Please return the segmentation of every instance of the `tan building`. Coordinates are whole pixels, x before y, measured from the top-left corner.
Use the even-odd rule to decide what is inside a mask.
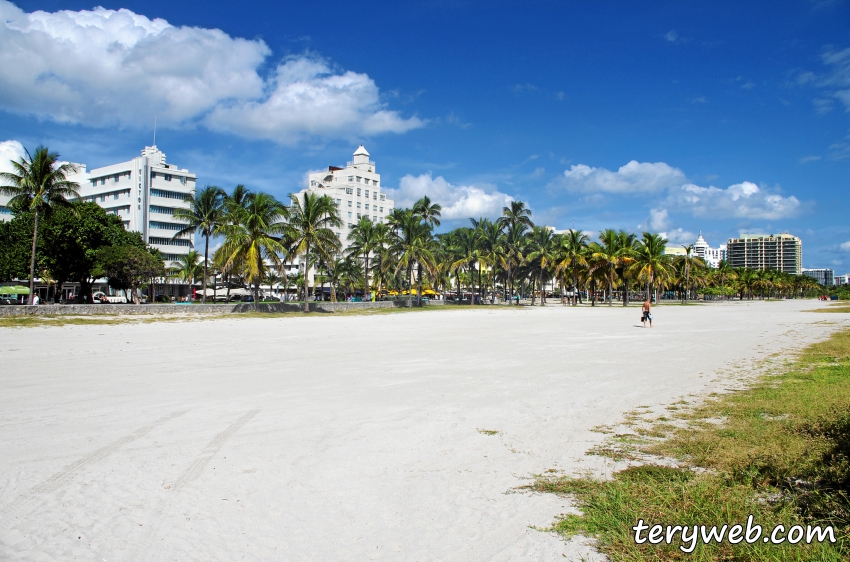
[[[802,273],[802,244],[800,238],[789,234],[748,234],[739,238],[729,239],[727,246],[727,260],[732,268],[747,268],[763,270],[776,270],[791,274],[798,275]]]

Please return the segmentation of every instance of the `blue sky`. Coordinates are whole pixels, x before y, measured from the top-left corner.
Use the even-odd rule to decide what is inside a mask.
[[[345,162],[361,141],[370,151],[384,182],[402,205],[426,192],[443,205],[451,227],[471,216],[495,216],[510,197],[528,201],[539,224],[593,231],[608,227],[666,232],[673,242],[691,242],[700,229],[713,247],[742,232],[790,232],[803,238],[804,266],[850,271],[850,227],[846,219],[850,193],[850,1],[585,3],[472,1],[386,2],[115,2],[37,1],[0,4],[0,142],[0,158],[13,154],[17,146],[47,145],[65,158],[94,167],[128,159],[151,143],[154,114],[158,121],[157,143],[171,162],[197,173],[201,182],[229,188],[239,183],[280,196],[302,189],[307,172]]]

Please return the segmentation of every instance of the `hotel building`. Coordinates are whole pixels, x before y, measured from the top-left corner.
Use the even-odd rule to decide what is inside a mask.
[[[191,207],[184,199],[195,190],[197,175],[166,162],[166,155],[155,146],[144,147],[140,156],[128,161],[88,170],[84,164],[77,164],[78,172],[67,177],[80,185],[79,193],[84,201],[97,203],[107,211],[121,218],[127,230],[139,232],[146,243],[160,251],[167,264],[180,258],[194,248],[193,236],[190,234],[173,240],[174,234],[186,226],[186,222],[173,217],[174,209]]]
[[[747,268],[764,270],[768,269],[782,271],[786,273],[798,275],[802,273],[802,244],[800,238],[789,234],[747,234],[739,238],[729,239],[727,246],[727,260],[732,268]]]
[[[834,271],[830,269],[819,268],[817,269],[803,269],[801,274],[814,278],[823,286],[832,286],[836,284],[835,280]]]
[[[703,259],[706,264],[714,268],[717,268],[720,262],[726,259],[727,251],[727,245],[722,245],[718,248],[711,248],[702,236],[701,231],[698,236],[697,240],[694,244],[694,251],[695,255]]]

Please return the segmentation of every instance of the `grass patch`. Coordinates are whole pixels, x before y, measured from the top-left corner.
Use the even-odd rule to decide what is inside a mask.
[[[570,495],[584,514],[562,516],[551,529],[566,536],[581,535],[597,538],[598,548],[612,560],[631,561],[705,560],[834,561],[850,559],[850,376],[850,331],[844,331],[808,348],[780,374],[763,377],[752,388],[716,397],[683,413],[684,427],[664,426],[640,430],[641,436],[616,435],[596,453],[619,453],[620,458],[670,458],[679,466],[643,465],[617,472],[609,482],[585,478],[540,476],[532,489]],[[790,544],[700,543],[691,555],[679,550],[680,542],[669,545],[634,544],[633,526],[642,518],[647,525],[724,525],[745,524],[749,515],[768,532],[776,525],[834,525],[837,543]],[[640,440],[667,434],[667,439]]]
[[[490,436],[499,434],[500,432],[497,430],[478,429],[478,432],[484,435],[486,435]]]
[[[810,310],[806,312],[827,313],[850,313],[850,305],[846,301],[841,303],[830,304],[829,306],[817,309]]]

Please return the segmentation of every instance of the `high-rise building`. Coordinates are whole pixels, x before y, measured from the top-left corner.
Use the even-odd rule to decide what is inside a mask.
[[[814,278],[823,286],[831,286],[835,284],[835,280],[834,271],[830,269],[820,268],[814,269],[803,269],[801,274]]]
[[[370,160],[370,154],[361,144],[353,155],[353,160],[348,162],[345,167],[328,166],[328,170],[309,174],[308,187],[297,194],[300,198],[306,192],[329,196],[336,204],[343,223],[342,227],[334,229],[345,247],[348,245],[347,238],[352,227],[364,216],[375,222],[384,222],[387,215],[394,209],[394,201],[386,197],[382,190],[380,175],[376,171],[375,162]]]
[[[843,275],[835,275],[834,278],[834,284],[837,286],[844,285],[848,284],[848,280],[850,280],[850,274],[847,274]]]
[[[802,271],[802,244],[800,238],[789,234],[747,234],[739,238],[729,239],[727,246],[727,260],[732,268],[747,268],[764,270],[768,269],[782,271],[786,273],[799,275]]]
[[[175,218],[173,214],[176,208],[190,208],[185,198],[194,191],[197,180],[195,174],[166,162],[166,155],[155,146],[144,147],[141,156],[128,161],[88,170],[84,164],[77,164],[78,173],[69,175],[68,179],[80,185],[79,193],[84,201],[95,202],[107,211],[122,218],[126,229],[141,233],[144,241],[161,252],[166,263],[175,261],[194,248],[193,235],[188,235],[174,239],[175,234],[186,226],[186,222]]]
[[[700,231],[697,241],[694,244],[694,251],[695,255],[703,259],[707,265],[716,268],[720,262],[726,259],[727,249],[727,245],[722,245],[718,248],[711,248],[703,237]]]

